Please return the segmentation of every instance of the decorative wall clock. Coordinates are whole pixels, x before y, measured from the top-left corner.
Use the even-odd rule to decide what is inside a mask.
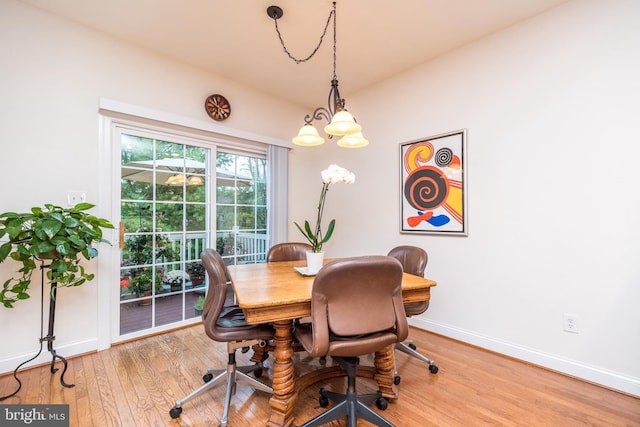
[[[217,121],[222,121],[228,118],[231,112],[231,107],[229,101],[223,96],[218,94],[214,94],[207,97],[205,101],[205,109],[208,115],[213,119]]]

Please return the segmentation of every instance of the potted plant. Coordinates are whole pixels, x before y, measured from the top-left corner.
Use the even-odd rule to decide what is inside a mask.
[[[163,275],[162,281],[164,284],[169,285],[172,292],[182,290],[184,285],[190,278],[188,274],[181,270],[173,270]]]
[[[201,285],[204,281],[205,277],[205,268],[201,262],[192,262],[187,265],[187,271],[189,274],[191,282],[193,286],[197,286]]]
[[[309,221],[305,220],[303,229],[298,223],[294,222],[295,225],[312,246],[312,251],[307,253],[307,268],[309,272],[314,274],[323,266],[323,256],[322,247],[331,237],[333,233],[335,225],[335,219],[332,219],[329,223],[326,233],[322,234],[322,218],[326,196],[331,183],[338,183],[343,182],[351,184],[355,182],[355,175],[351,172],[339,166],[334,164],[321,172],[323,182],[317,212],[316,223],[314,229],[311,228]]]
[[[147,265],[152,263],[159,258],[164,262],[170,262],[179,259],[179,254],[172,249],[171,243],[169,237],[163,234],[157,234],[153,236],[149,228],[143,228],[136,231],[134,235],[127,237],[124,246],[125,251],[122,253],[126,256],[123,262],[123,266]],[[155,239],[155,252],[153,247]]]
[[[139,269],[132,271],[132,278],[130,281],[130,286],[133,292],[139,297],[145,296],[145,293],[150,296],[152,284],[152,275],[150,266]]]
[[[0,291],[0,301],[6,308],[11,308],[15,302],[29,298],[29,288],[33,271],[37,268],[36,261],[51,260],[46,274],[49,281],[60,286],[79,286],[94,279],[94,274],[87,273],[81,263],[82,259],[90,260],[98,255],[98,251],[92,244],[107,241],[103,239],[103,228],[114,229],[113,224],[106,219],[100,218],[85,212],[95,206],[89,203],[81,203],[69,208],[46,204],[42,207],[33,207],[29,213],[6,212],[0,215],[0,239],[4,238],[9,239],[0,246],[0,263],[9,258],[21,264],[18,275],[5,280]]]
[[[196,317],[197,316],[201,316],[202,314],[205,301],[205,297],[203,296],[199,296],[194,305],[194,309]]]

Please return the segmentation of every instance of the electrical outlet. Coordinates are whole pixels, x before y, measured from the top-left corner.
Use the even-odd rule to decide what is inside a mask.
[[[575,333],[579,333],[579,320],[578,316],[571,314],[567,314],[566,312],[563,316],[563,330],[567,332]]]
[[[82,203],[86,201],[86,193],[83,191],[68,191],[67,199],[69,207],[70,206],[74,206],[79,203]]]

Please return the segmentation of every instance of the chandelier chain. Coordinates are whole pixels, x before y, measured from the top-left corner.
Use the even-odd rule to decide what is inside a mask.
[[[336,58],[335,49],[336,38],[335,35],[335,13],[336,15],[335,7],[335,3],[334,1],[333,8],[328,17],[322,34],[317,45],[313,50],[306,58],[300,59],[293,56],[287,48],[284,41],[278,26],[277,18],[273,17],[277,34],[284,51],[288,56],[291,59],[298,64],[301,63],[306,62],[314,56],[322,44],[332,17],[334,17],[334,78],[335,76],[335,56]]]

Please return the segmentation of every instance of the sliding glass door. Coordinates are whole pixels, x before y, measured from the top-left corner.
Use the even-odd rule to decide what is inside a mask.
[[[121,212],[120,235],[121,262],[120,269],[120,335],[182,321],[197,316],[193,306],[197,299],[205,293],[204,272],[200,259],[201,251],[209,245],[210,167],[210,149],[130,134],[121,134],[121,177],[120,200]]]
[[[198,299],[205,296],[207,285],[205,272],[200,260],[201,252],[208,247],[215,248],[222,256],[226,264],[265,262],[268,238],[267,221],[267,185],[265,157],[231,150],[218,149],[212,144],[198,144],[188,139],[123,128],[116,137],[120,144],[120,213],[119,336],[138,336],[197,321],[200,315],[194,306]]]

